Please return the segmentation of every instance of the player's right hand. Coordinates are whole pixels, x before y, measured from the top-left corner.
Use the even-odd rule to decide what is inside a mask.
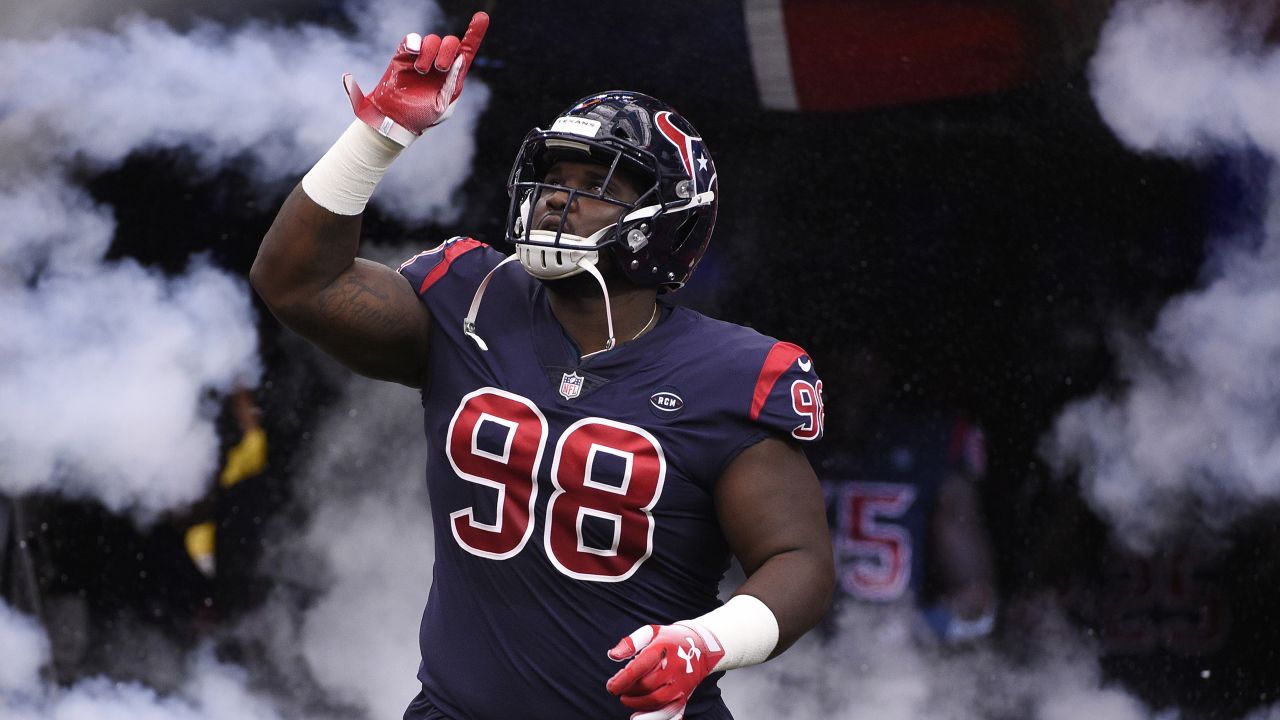
[[[433,34],[424,38],[413,32],[403,39],[378,85],[366,96],[350,73],[344,74],[343,82],[357,117],[378,132],[405,147],[429,128],[448,119],[462,91],[465,77],[488,27],[489,19],[485,12],[476,12],[462,40],[450,35],[443,38]]]

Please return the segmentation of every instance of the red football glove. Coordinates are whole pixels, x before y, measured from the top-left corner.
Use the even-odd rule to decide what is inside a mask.
[[[715,636],[699,625],[687,622],[670,625],[648,625],[637,629],[607,653],[611,660],[620,661],[635,657],[606,683],[606,689],[618,697],[624,706],[641,712],[631,714],[631,720],[681,720],[690,696],[703,679],[711,673],[724,652]]]
[[[442,38],[433,34],[423,38],[413,32],[403,39],[381,80],[369,95],[365,96],[350,73],[343,74],[343,82],[357,117],[383,135],[406,147],[427,129],[444,121],[451,115],[455,104],[462,91],[465,77],[488,27],[489,19],[486,13],[476,12],[462,40],[452,35]]]

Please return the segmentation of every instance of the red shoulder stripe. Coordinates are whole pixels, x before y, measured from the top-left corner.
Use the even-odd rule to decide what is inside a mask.
[[[463,238],[447,244],[444,248],[444,257],[424,278],[418,290],[419,295],[425,293],[430,287],[447,273],[450,265],[455,259],[468,252],[485,246],[485,244],[471,238]]]
[[[801,348],[793,344],[784,342],[776,342],[770,350],[763,364],[755,385],[750,415],[752,421],[757,420],[778,378],[799,358],[808,354]]]

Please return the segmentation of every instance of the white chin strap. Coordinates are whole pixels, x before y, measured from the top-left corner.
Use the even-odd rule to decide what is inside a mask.
[[[578,262],[578,267],[592,275],[598,283],[602,291],[606,313],[607,331],[607,338],[603,350],[607,351],[612,349],[616,344],[611,311],[611,305],[607,286],[595,263],[598,257],[584,258]]]
[[[488,272],[477,288],[463,323],[464,333],[474,341],[482,351],[488,351],[487,345],[476,331],[476,321],[484,293],[498,269],[518,258],[524,267],[534,276],[544,279],[555,279],[569,277],[584,271],[592,275],[600,286],[604,297],[608,337],[603,350],[611,350],[616,343],[609,296],[605,280],[595,265],[598,260],[598,251],[557,251],[552,249],[530,246],[519,244],[516,253],[506,258]],[[576,258],[576,266],[565,267],[564,263],[556,263],[560,266],[559,273],[542,275],[531,270],[525,260],[526,251],[531,249],[542,253],[553,252],[557,255],[572,253]]]
[[[476,333],[476,319],[483,296],[492,278],[499,268],[517,259],[517,254],[513,254],[502,261],[487,273],[478,287],[474,295],[467,314],[464,319],[463,324],[464,333],[474,341],[482,351],[488,351],[488,347],[481,337]]]

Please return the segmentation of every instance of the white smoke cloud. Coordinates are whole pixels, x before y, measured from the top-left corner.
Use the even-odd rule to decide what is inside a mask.
[[[193,501],[204,494],[217,449],[216,433],[202,403],[205,388],[229,391],[239,379],[254,383],[256,332],[245,283],[200,263],[185,276],[170,280],[129,260],[98,267],[45,273],[34,291],[22,286],[0,287],[0,303],[9,309],[0,327],[0,356],[5,358],[0,395],[14,412],[7,413],[0,430],[0,489],[15,494],[54,487],[68,494],[93,496],[117,512],[137,507],[144,515]]]
[[[1104,28],[1090,71],[1092,92],[1104,120],[1122,140],[1135,149],[1182,157],[1203,156],[1226,149],[1257,146],[1273,157],[1280,156],[1280,126],[1274,120],[1280,112],[1280,51],[1263,45],[1263,34],[1269,23],[1268,3],[1193,3],[1185,0],[1127,1],[1118,4]]]
[[[95,266],[108,249],[116,225],[109,209],[98,205],[82,190],[54,177],[46,176],[31,179],[24,185],[5,192],[0,189],[0,217],[6,219],[0,229],[0,285],[17,286],[51,268],[83,268]]]
[[[837,635],[825,644],[815,632],[807,636],[781,656],[765,664],[727,673],[720,682],[726,703],[738,719],[761,720],[768,718],[881,718],[885,720],[912,720],[923,717],[928,707],[932,679],[927,660],[911,640],[909,611],[904,607],[879,608],[871,605],[848,605],[839,618]]]
[[[321,558],[327,571],[322,595],[303,612],[300,634],[300,654],[314,677],[334,696],[364,708],[370,718],[399,717],[418,690],[418,623],[430,588],[433,551],[432,522],[426,499],[424,476],[426,450],[421,431],[421,405],[415,392],[401,386],[353,377],[338,405],[338,409],[316,433],[313,456],[301,476],[306,500],[312,507],[313,519],[293,550]]]
[[[726,702],[739,720],[983,720],[994,717],[1023,717],[1033,720],[1152,720],[1151,711],[1125,691],[1103,681],[1095,650],[1054,609],[1046,610],[1039,625],[1022,638],[1027,657],[1019,661],[983,643],[959,651],[942,651],[912,641],[910,607],[849,604],[839,616],[838,633],[827,642],[812,632],[781,656],[765,664],[728,672],[720,682]]]
[[[270,542],[263,564],[276,579],[278,591],[268,604],[240,622],[231,634],[247,646],[260,645],[267,655],[265,662],[276,672],[285,674],[292,694],[305,694],[308,687],[319,687],[327,698],[351,709],[352,717],[399,717],[420,688],[416,676],[419,662],[418,625],[431,585],[434,539],[424,480],[426,449],[422,433],[422,411],[418,393],[404,387],[353,375],[318,356],[319,368],[343,378],[343,390],[301,451],[306,459],[292,478],[295,502],[308,518],[305,529],[277,534]],[[416,248],[377,259],[405,258],[417,252]],[[300,346],[299,352],[320,352]]]
[[[370,0],[349,10],[359,29],[354,37],[321,26],[279,27],[254,22],[233,30],[204,22],[182,33],[159,21],[136,15],[120,19],[112,31],[79,28],[64,30],[45,40],[0,42],[0,144],[23,149],[19,158],[28,169],[48,162],[64,168],[73,162],[111,168],[137,150],[186,148],[207,171],[241,159],[251,162],[253,180],[268,185],[300,177],[324,152],[353,118],[338,78],[348,70],[367,88],[377,82],[406,27],[416,31],[436,29],[442,21],[434,4],[389,0]],[[381,183],[373,203],[403,220],[418,222],[430,217],[446,223],[457,215],[451,198],[469,170],[474,150],[474,125],[489,96],[486,86],[473,76],[451,120],[431,130],[431,139],[403,156]]]
[[[0,397],[9,411],[0,422],[0,491],[56,490],[99,498],[113,509],[135,508],[141,516],[189,502],[201,495],[215,464],[216,439],[203,393],[257,382],[256,339],[247,286],[199,262],[182,278],[168,280],[129,261],[102,262],[116,230],[110,208],[97,205],[70,179],[73,174],[111,169],[137,151],[184,148],[203,173],[240,163],[271,197],[309,168],[351,120],[338,77],[349,69],[368,86],[374,83],[405,30],[426,31],[441,22],[435,5],[397,0],[371,0],[349,8],[357,29],[353,35],[314,25],[284,27],[249,21],[234,29],[199,21],[183,32],[155,19],[117,9],[114,21],[72,2],[50,7],[60,30],[39,40],[0,40],[0,171],[0,214],[0,286],[8,316],[0,335]],[[457,213],[450,199],[470,169],[475,122],[487,99],[487,88],[473,77],[455,115],[392,167],[373,203],[405,221],[448,220]],[[80,27],[66,15],[79,6],[89,23],[111,23],[111,30]]]
[[[37,39],[47,37],[68,27],[91,27],[106,29],[123,15],[142,14],[177,24],[187,24],[200,19],[208,19],[231,22],[242,20],[255,10],[288,13],[316,5],[312,0],[271,0],[267,3],[250,0],[134,0],[127,2],[102,2],[98,0],[44,0],[38,4],[21,0],[0,0],[0,15],[6,19],[0,27],[0,38]]]
[[[201,21],[172,0],[139,0],[127,6],[60,0],[8,13],[0,57],[0,241],[0,403],[8,410],[0,421],[0,492],[62,491],[144,516],[189,502],[204,492],[215,464],[216,439],[206,394],[257,381],[255,324],[245,283],[197,259],[180,277],[166,277],[131,260],[102,260],[117,231],[111,208],[97,204],[73,178],[113,169],[134,152],[180,150],[202,174],[237,166],[271,203],[326,150],[352,119],[339,76],[350,70],[366,88],[375,84],[404,32],[451,32],[434,3],[388,0],[349,3],[354,33],[313,25],[280,26],[241,18],[233,28]],[[397,717],[417,690],[417,621],[430,584],[431,534],[425,505],[419,407],[413,392],[354,379],[346,413],[323,424],[310,450],[316,462],[298,475],[314,524],[284,547],[319,572],[298,580],[312,592],[305,606],[274,602],[278,614],[246,619],[274,656],[293,658],[322,693],[376,717]],[[172,718],[198,720],[325,716],[283,687],[253,691],[245,670],[216,662],[206,650],[187,658],[174,694],[98,678],[61,690],[40,683],[38,669],[49,661],[48,640],[33,622],[0,607],[0,716],[19,718]],[[452,119],[402,156],[375,193],[373,205],[406,223],[456,218],[453,197],[470,170],[476,123],[489,91],[474,74]],[[155,10],[183,21],[182,30],[136,11]]]
[[[315,679],[333,696],[365,709],[368,718],[399,717],[420,688],[415,674],[419,665],[418,625],[431,583],[432,545],[430,535],[430,515],[424,498],[421,464],[416,465],[412,487],[402,487],[402,496],[366,496],[347,507],[325,506],[309,530],[307,540],[314,552],[323,551],[333,581],[319,600],[305,611],[301,632],[301,654]]]
[[[1246,716],[1245,720],[1280,720],[1280,703],[1266,708],[1261,708],[1253,712]]]
[[[0,646],[6,650],[0,657],[0,698],[17,697],[40,686],[40,669],[50,652],[49,641],[40,626],[32,619],[19,613],[0,601]]]
[[[247,692],[248,679],[242,669],[219,663],[208,648],[195,652],[188,661],[187,680],[175,693],[162,695],[140,684],[115,682],[105,678],[85,679],[68,688],[55,689],[40,682],[39,671],[50,660],[48,639],[36,621],[0,602],[0,676],[0,711],[10,720],[35,720],[51,718],[74,720],[93,718],[100,720],[279,720],[280,716],[268,702]]]
[[[1274,412],[1280,401],[1280,272],[1280,214],[1274,204],[1280,189],[1272,180],[1270,216],[1255,237],[1222,242],[1216,261],[1200,288],[1172,300],[1161,312],[1154,329],[1143,338],[1121,337],[1117,343],[1124,389],[1076,401],[1062,413],[1045,445],[1046,455],[1061,473],[1077,469],[1090,504],[1118,530],[1122,541],[1143,548],[1181,523],[1190,521],[1220,529],[1261,503],[1280,499],[1280,426]],[[1280,51],[1262,45],[1258,34],[1270,18],[1233,14],[1219,4],[1167,1],[1121,3],[1108,23],[1091,69],[1094,96],[1104,118],[1124,141],[1139,150],[1190,158],[1254,147],[1277,159],[1280,152]]]

